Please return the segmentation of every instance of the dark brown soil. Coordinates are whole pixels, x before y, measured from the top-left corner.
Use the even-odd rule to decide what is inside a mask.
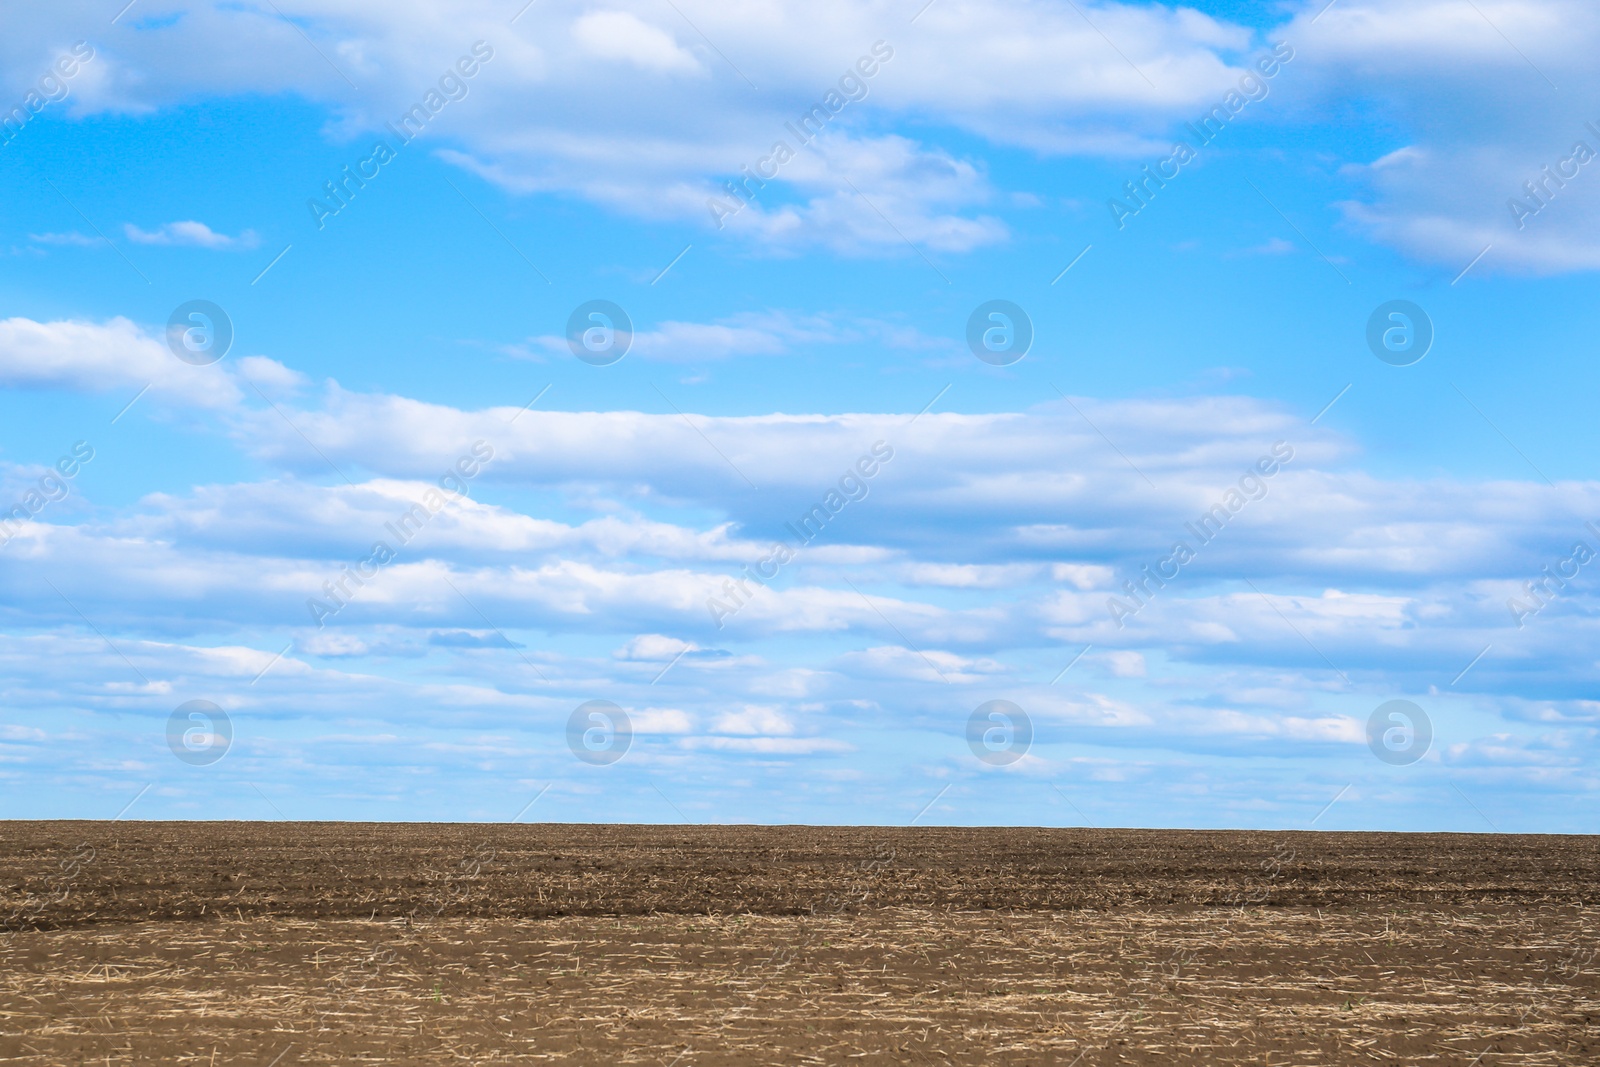
[[[61,881],[60,860],[83,855],[69,894],[23,925],[54,926],[196,918],[222,911],[237,919],[263,916],[397,918],[420,911],[441,917],[541,917],[569,915],[729,914],[795,915],[865,906],[968,910],[1045,910],[1265,903],[1275,906],[1528,905],[1584,906],[1600,903],[1600,838],[1562,836],[1354,834],[1058,829],[871,828],[453,824],[0,822],[0,905],[31,893],[48,896],[48,883]]]
[[[1600,945],[1594,920],[1600,840],[1586,837],[1306,834],[1081,830],[52,822],[0,826],[0,1062],[271,1064],[575,1062],[672,1065],[813,1063],[1252,1064],[1432,1063],[1476,1065],[1600,1063]]]

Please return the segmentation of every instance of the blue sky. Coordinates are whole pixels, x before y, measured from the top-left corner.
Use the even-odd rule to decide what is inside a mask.
[[[13,13],[0,48],[4,232],[0,234],[0,491],[18,515],[0,552],[0,816],[127,817],[981,823],[1588,831],[1596,814],[1595,569],[1573,547],[1600,549],[1594,418],[1600,171],[1574,145],[1600,146],[1594,54],[1600,15],[1581,3],[1092,4],[706,3],[193,4],[140,1]],[[881,443],[891,453],[817,536],[731,613],[726,588]],[[575,358],[564,333],[575,307],[597,298],[622,306],[635,328],[626,356],[604,367]],[[1368,349],[1368,317],[1396,298],[1422,307],[1436,335],[1424,359],[1398,368]],[[1022,307],[1035,338],[1021,361],[995,367],[967,348],[968,316],[994,298]],[[168,316],[192,299],[220,306],[234,333],[224,359],[194,366],[169,349]],[[1024,709],[1033,741],[1009,763],[978,760],[966,741],[973,709],[998,698]],[[634,736],[613,763],[576,759],[567,720],[590,699],[622,707]],[[1422,708],[1434,737],[1409,763],[1383,761],[1368,743],[1369,717],[1394,698]],[[232,742],[209,764],[175,758],[168,720],[191,699],[223,709]],[[1276,448],[1292,451],[1204,544],[1185,530]],[[1185,538],[1195,557],[1121,625],[1110,601]],[[464,457],[473,474],[403,546],[386,530]],[[724,186],[783,140],[795,153],[736,215]],[[1125,190],[1182,138],[1196,151],[1134,214]],[[337,613],[323,587],[382,543],[393,553]],[[323,184],[370,158],[379,137],[394,151],[334,215]],[[843,84],[822,134],[802,145],[788,127]],[[1220,105],[1230,119],[1204,146],[1186,128]],[[388,128],[419,103],[430,118],[407,143]],[[1570,576],[1529,600],[1547,565]],[[94,457],[50,476],[82,441]]]

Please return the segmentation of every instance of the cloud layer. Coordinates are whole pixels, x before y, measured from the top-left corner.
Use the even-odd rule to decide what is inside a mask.
[[[1431,699],[1442,737],[1430,760],[1493,789],[1593,789],[1593,595],[1573,545],[1600,552],[1600,483],[1391,481],[1362,472],[1352,443],[1276,405],[1239,397],[1106,401],[1077,397],[1010,414],[681,415],[628,411],[475,411],[324,385],[315,397],[270,404],[223,376],[208,386],[166,387],[168,400],[208,412],[214,432],[278,472],[267,479],[152,494],[131,505],[43,513],[17,521],[0,559],[10,597],[0,614],[13,667],[6,698],[26,722],[68,704],[91,714],[145,714],[202,691],[224,695],[238,714],[304,726],[302,707],[327,706],[401,734],[467,727],[547,736],[582,701],[603,697],[629,709],[643,761],[780,761],[854,761],[884,731],[923,731],[934,767],[961,763],[931,754],[982,702],[1004,696],[1027,709],[1042,742],[1017,773],[1065,773],[1070,744],[1196,759],[1225,752],[1317,761],[1366,757],[1366,714],[1396,694]],[[102,345],[116,342],[124,385],[155,372],[154,340],[132,323],[7,323],[15,385],[103,389]]]
[[[1224,100],[1271,42],[1286,41],[1296,57],[1276,79],[1266,119],[1334,166],[1348,193],[1340,203],[1350,228],[1426,261],[1459,267],[1490,246],[1481,269],[1544,273],[1594,269],[1600,183],[1573,159],[1578,143],[1600,154],[1592,57],[1600,38],[1600,16],[1579,0],[1489,0],[1477,5],[1376,0],[1306,5],[1277,25],[1257,30],[1187,9],[1135,4],[987,4],[941,1],[911,18],[899,3],[764,4],[759,10],[689,2],[678,11],[647,4],[539,3],[515,16],[487,0],[418,6],[344,0],[267,9],[182,2],[146,5],[113,28],[86,2],[19,19],[0,51],[7,82],[19,92],[69,44],[61,27],[78,23],[99,49],[65,104],[77,114],[142,113],[213,94],[296,92],[333,108],[332,137],[366,142],[431,93],[448,106],[427,132],[442,156],[514,192],[575,194],[625,214],[692,222],[778,248],[818,244],[849,254],[902,250],[904,242],[956,254],[1012,239],[1000,206],[1006,195],[971,141],[1053,157],[1139,159],[1166,152],[1182,126]],[[217,247],[231,240],[187,221],[136,238]],[[1317,141],[1317,129],[1355,116],[1367,151]],[[494,58],[478,65],[471,50],[478,41]],[[470,79],[452,73],[461,59],[474,64]]]

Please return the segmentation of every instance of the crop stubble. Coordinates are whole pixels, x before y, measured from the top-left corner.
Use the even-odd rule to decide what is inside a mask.
[[[1595,904],[1600,845],[1583,837],[1325,834],[1080,830],[54,822],[0,824],[0,916],[11,930],[0,941],[0,1055],[15,1063],[631,1063],[664,1065],[772,1063],[1254,1063],[1592,1064],[1599,1061]]]

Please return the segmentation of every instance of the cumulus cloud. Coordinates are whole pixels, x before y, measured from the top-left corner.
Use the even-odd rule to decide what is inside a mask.
[[[675,414],[556,412],[511,426],[507,412],[467,412],[403,399],[335,392],[321,409],[290,410],[295,432],[276,411],[244,411],[245,441],[270,461],[325,471],[321,456],[381,475],[355,487],[290,482],[199,489],[189,500],[156,501],[159,513],[128,518],[129,528],[238,552],[263,534],[349,556],[426,490],[428,473],[444,470],[473,439],[492,440],[495,454],[472,493],[438,514],[417,544],[430,557],[450,561],[460,582],[524,621],[619,611],[641,630],[686,642],[716,621],[705,604],[762,559],[828,489],[835,471],[872,440],[894,440],[894,455],[853,510],[848,539],[824,537],[798,551],[779,587],[746,589],[733,624],[740,633],[826,631],[854,625],[948,647],[982,645],[1031,626],[1054,640],[1118,644],[1170,640],[1196,650],[1247,646],[1279,656],[1296,645],[1286,617],[1319,646],[1391,644],[1435,656],[1461,655],[1484,628],[1512,622],[1506,600],[1600,513],[1600,489],[1591,484],[1386,482],[1350,468],[1341,439],[1285,411],[1241,399],[1076,403],[1102,431],[1131,445],[1119,455],[1063,404],[1009,416],[926,415],[906,434],[902,415],[696,417],[697,433]],[[537,518],[479,499],[507,488],[554,490],[578,482],[624,494],[647,484],[656,516],[605,515],[574,524]],[[1257,456],[1292,438],[1294,455],[1267,483],[1263,497],[1218,531],[1214,511]],[[382,605],[449,595],[438,571],[408,558],[391,570],[397,592],[372,594]],[[1032,588],[1024,609],[952,610],[960,590]],[[864,602],[839,577],[888,564],[879,574],[920,592],[891,591]],[[1145,576],[1180,539],[1198,553],[1193,565],[1155,587]],[[662,519],[676,506],[703,507],[726,516],[709,526]],[[1275,584],[1265,599],[1217,586],[1243,578]],[[953,541],[938,532],[985,516],[982,534]],[[741,494],[739,470],[760,476],[766,495]],[[1126,618],[1107,611],[1112,599],[1139,610]],[[1439,620],[1456,620],[1459,636],[1444,639]],[[1194,525],[1208,514],[1212,536],[1197,538]],[[929,673],[928,661],[912,656],[906,668]],[[1128,456],[1151,482],[1128,471]],[[643,572],[618,563],[649,561]]]
[[[859,677],[973,685],[1006,670],[995,650],[1033,643],[1065,646],[1057,667],[1087,644],[1116,679],[1158,678],[1154,646],[1194,662],[1297,666],[1344,686],[1364,671],[1457,672],[1491,640],[1500,651],[1476,668],[1488,682],[1524,656],[1575,663],[1549,642],[1583,613],[1582,594],[1569,592],[1524,620],[1506,608],[1600,516],[1600,485],[1383,481],[1356,469],[1342,439],[1274,406],[1237,397],[1103,402],[1086,398],[1006,415],[925,414],[908,430],[904,414],[696,416],[693,430],[677,414],[550,412],[538,421],[333,389],[315,406],[226,408],[244,444],[269,462],[317,473],[149,496],[136,507],[88,526],[52,525],[52,512],[18,530],[8,548],[19,589],[51,595],[27,569],[73,560],[68,596],[88,595],[106,616],[165,628],[264,617],[293,628],[312,624],[305,607],[418,502],[473,441],[493,442],[494,459],[351,598],[340,625],[394,623],[424,631],[415,642],[459,649],[464,641],[425,634],[487,633],[480,610],[503,626],[621,635],[620,659],[728,671],[744,661],[710,646],[780,634],[872,633],[873,647],[836,656],[833,668]],[[800,546],[792,525],[828,493],[837,473],[877,439],[894,449],[841,530]],[[499,501],[501,494],[554,493],[575,482],[635,505],[560,522]],[[1271,443],[1293,440],[1293,452],[1258,499],[1217,529],[1213,510]],[[89,368],[22,361],[32,379],[88,385]],[[1156,584],[1149,576],[1178,539],[1188,542],[1196,559]],[[796,549],[777,582],[750,576],[781,540]],[[364,480],[326,484],[326,456]],[[746,493],[730,462],[762,479],[764,494]],[[1126,449],[1113,451],[1078,411]]]
[[[1299,118],[1314,119],[1354,97],[1371,109],[1383,150],[1371,158],[1349,160],[1343,172],[1360,190],[1341,205],[1352,227],[1421,259],[1458,271],[1488,248],[1475,270],[1546,274],[1600,267],[1595,249],[1600,230],[1600,174],[1577,158],[1600,155],[1599,112],[1582,102],[1595,100],[1600,81],[1589,58],[1600,43],[1600,12],[1580,0],[1486,0],[1475,5],[1359,0],[1336,5],[1312,21],[1321,5],[1311,5],[1281,32],[1304,46],[1299,60],[1309,91],[1300,96]]]
[[[108,710],[147,706],[223,680],[276,716],[317,701],[419,730],[429,723],[476,723],[495,730],[553,730],[580,701],[604,694],[630,708],[642,759],[823,760],[860,750],[873,723],[922,728],[957,745],[971,708],[998,695],[1020,702],[1036,722],[1041,774],[1058,765],[1043,752],[1069,738],[1117,748],[1289,756],[1363,752],[1365,716],[1382,698],[1447,686],[1473,660],[1448,700],[1500,703],[1513,740],[1450,736],[1451,760],[1532,783],[1535,772],[1565,775],[1561,788],[1589,788],[1570,768],[1590,755],[1592,596],[1575,586],[1519,630],[1503,608],[1552,543],[1566,550],[1586,514],[1600,515],[1600,486],[1386,482],[1352,469],[1349,449],[1279,408],[1239,398],[1075,403],[1109,434],[1140,442],[1130,455],[1159,487],[1152,492],[1097,435],[1054,406],[1005,416],[925,415],[863,502],[859,554],[805,549],[784,581],[756,588],[733,622],[717,631],[705,605],[772,544],[752,530],[764,517],[707,518],[729,495],[714,451],[687,473],[658,464],[660,452],[705,444],[644,413],[572,413],[502,442],[471,495],[452,502],[322,629],[304,607],[429,487],[460,439],[502,418],[394,398],[324,396],[375,436],[343,439],[322,408],[287,409],[340,463],[396,469],[352,486],[293,477],[154,495],[75,527],[35,521],[0,552],[0,574],[13,592],[0,622],[46,632],[0,642],[14,707],[43,711],[68,701]],[[813,499],[817,454],[853,455],[864,435],[905,425],[904,414],[696,418],[734,458],[763,461],[773,486]],[[1148,605],[1119,628],[1105,604],[1200,511],[1280,432],[1299,442],[1265,498],[1204,545],[1203,568],[1153,590]],[[502,487],[526,494],[573,477],[559,457],[600,438],[621,442],[596,460],[601,485],[671,485],[642,513],[555,522],[493,499]],[[196,647],[192,636],[265,627],[294,635],[294,654],[276,658],[281,640]],[[372,674],[374,663],[401,654],[435,677],[420,685]],[[115,637],[115,651],[87,632],[63,596]],[[1517,723],[1563,734],[1528,748]],[[270,698],[245,684],[264,671],[281,688]],[[959,520],[971,537],[926,536]],[[505,755],[518,746],[496,741],[468,749]],[[1519,704],[1494,695],[1511,689],[1532,694]],[[78,671],[55,662],[69,643]]]
[[[929,113],[973,134],[1047,151],[1135,151],[1154,144],[1174,114],[1216,93],[1238,75],[1226,54],[1249,44],[1250,31],[1190,10],[1117,3],[1086,4],[1092,24],[1068,7],[943,2],[911,24],[894,3],[783,3],[746,10],[692,0],[679,11],[630,0],[595,7],[572,0],[535,4],[509,26],[500,4],[478,0],[436,5],[288,2],[271,11],[183,0],[158,24],[124,22],[106,35],[92,74],[73,95],[78,112],[143,112],[213,94],[298,92],[334,107],[337,137],[371,134],[410,105],[454,57],[482,39],[495,53],[452,116],[450,158],[511,190],[572,192],[627,213],[686,219],[715,229],[706,201],[783,139],[796,154],[758,206],[740,214],[738,231],[762,244],[820,243],[847,252],[902,252],[905,237],[937,251],[958,252],[1007,239],[1006,227],[983,208],[991,193],[980,165],[947,148],[872,129]],[[20,20],[0,50],[10,66],[38,53],[61,18],[93,8],[85,0],[45,18]],[[805,143],[786,129],[814,105],[826,108],[828,133]],[[149,230],[153,239],[208,244],[210,231]],[[221,60],[233,41],[251,40],[250,55]],[[1107,47],[1102,32],[1117,41],[1127,61]],[[174,52],[191,58],[181,65],[164,61]]]
[[[120,316],[102,323],[75,321],[38,322],[23,318],[0,319],[0,383],[14,387],[37,388],[51,387],[98,393],[114,389],[138,390],[147,386],[158,396],[211,408],[227,407],[240,400],[240,389],[220,366],[194,366],[179,360],[168,348],[161,335]]]
[[[1382,152],[1342,161],[1353,190],[1342,202],[1350,226],[1422,259],[1458,268],[1492,244],[1479,269],[1542,273],[1594,269],[1600,195],[1587,167],[1558,187],[1542,174],[1571,160],[1576,141],[1600,151],[1582,104],[1600,89],[1589,57],[1600,43],[1600,16],[1582,0],[1484,0],[1475,7],[1442,0],[1309,3],[1262,32],[1181,7],[1103,2],[1069,5],[941,1],[909,25],[895,3],[779,3],[748,10],[695,1],[678,13],[630,0],[595,7],[573,0],[535,4],[510,27],[492,0],[401,6],[355,0],[332,7],[307,0],[279,5],[327,56],[326,62],[285,19],[251,8],[181,0],[159,24],[120,23],[74,85],[74,111],[139,113],[215,94],[299,92],[335,110],[334,137],[368,136],[412,104],[455,56],[481,38],[495,53],[453,116],[442,156],[511,191],[573,193],[627,214],[687,220],[775,249],[810,243],[848,254],[908,254],[904,241],[951,255],[1010,239],[982,162],[950,146],[969,135],[1042,153],[1132,158],[1166,149],[1172,132],[1235,85],[1255,48],[1282,38],[1295,46],[1294,93],[1279,93],[1274,120],[1314,128],[1351,99],[1360,100]],[[83,0],[39,17],[20,16],[0,51],[7,68],[32,69],[61,18],[93,8]],[[785,140],[796,156],[723,227],[707,204]],[[243,246],[197,222],[128,231],[135,239],[213,247]],[[835,92],[825,134],[801,141],[786,126]],[[864,56],[873,73],[847,98],[839,82]],[[251,55],[221,59],[238,39],[252,40]],[[1522,216],[1508,207],[1518,197],[1537,213]],[[1530,200],[1525,181],[1556,194]],[[896,130],[916,120],[917,138]]]
[[[1134,158],[1165,149],[1174,130],[1236,85],[1254,50],[1279,39],[1292,42],[1294,91],[1275,93],[1274,120],[1311,130],[1357,99],[1382,151],[1341,161],[1352,194],[1340,198],[1349,226],[1419,258],[1458,268],[1491,245],[1479,269],[1542,273],[1594,269],[1600,183],[1582,165],[1558,186],[1543,171],[1571,167],[1575,142],[1600,152],[1582,104],[1600,89],[1589,57],[1600,43],[1600,16],[1582,0],[1485,0],[1474,7],[1444,0],[1308,3],[1261,32],[1186,8],[1102,2],[1071,5],[942,1],[908,24],[896,3],[779,3],[748,10],[695,0],[677,12],[630,0],[595,7],[572,0],[535,4],[510,25],[492,0],[395,7],[370,0],[279,5],[286,19],[247,7],[179,0],[159,24],[120,23],[74,85],[75,113],[145,112],[214,94],[298,92],[333,109],[332,136],[347,139],[379,132],[478,39],[495,51],[457,109],[438,154],[511,191],[573,193],[627,214],[690,221],[765,247],[823,246],[845,254],[907,254],[906,239],[933,253],[958,254],[1011,238],[983,163],[955,145],[971,136],[1044,154]],[[61,19],[93,8],[84,0],[42,17],[20,16],[0,51],[7,68],[32,69]],[[229,248],[248,244],[191,221],[128,231],[135,240]],[[708,207],[762,160],[783,140],[795,157],[738,196],[751,202],[729,218]],[[787,125],[827,100],[825,133],[798,138]],[[251,55],[222,58],[239,39],[252,40]],[[40,244],[75,236],[36,234]]]
[[[691,53],[677,44],[671,34],[642,20],[631,12],[611,10],[590,12],[577,18],[572,25],[572,37],[582,51],[597,58],[623,61],[645,70],[664,73],[681,72],[704,73],[704,69]]]

